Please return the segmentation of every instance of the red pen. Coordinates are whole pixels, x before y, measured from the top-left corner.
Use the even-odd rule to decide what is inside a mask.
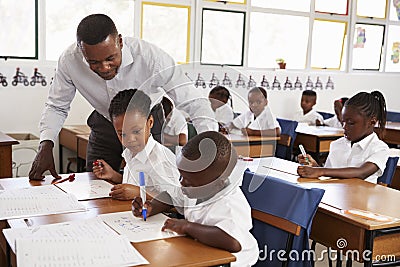
[[[71,182],[75,180],[75,174],[71,174],[70,176],[69,174],[69,177],[62,179],[61,180],[52,182],[52,184],[56,184],[61,183],[67,181]]]

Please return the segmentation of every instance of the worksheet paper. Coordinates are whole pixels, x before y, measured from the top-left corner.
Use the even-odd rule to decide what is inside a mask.
[[[32,216],[36,216],[54,214],[73,212],[82,211],[86,210],[85,206],[78,202],[76,198],[71,194],[67,194],[53,185],[45,185],[43,186],[38,186],[23,188],[0,191],[0,220],[15,218],[24,218]]]
[[[125,236],[102,236],[95,238],[71,238],[67,237],[49,238],[27,238],[17,239],[16,246],[17,252],[16,256],[17,260],[17,265],[21,267],[33,266],[38,267],[61,267],[72,266],[87,267],[134,266],[149,263],[131,244]]]
[[[109,194],[113,185],[103,180],[91,180],[87,181],[75,181],[71,183],[60,183],[55,185],[65,192],[75,195],[78,200],[86,200],[93,199],[110,197]]]
[[[118,236],[118,234],[107,225],[99,218],[85,219],[87,220],[74,221],[52,224],[43,225],[26,228],[11,228],[3,229],[3,233],[7,241],[14,253],[16,252],[15,247],[15,243],[17,239],[22,238],[52,238],[56,239],[65,237],[66,238],[96,238],[102,236]]]
[[[152,240],[162,239],[166,238],[180,236],[176,233],[171,231],[160,231],[168,217],[163,214],[159,214],[152,216],[148,217],[145,222],[142,218],[134,217],[131,211],[126,212],[120,212],[104,214],[98,215],[104,222],[121,235],[126,236],[130,242],[140,242]]]

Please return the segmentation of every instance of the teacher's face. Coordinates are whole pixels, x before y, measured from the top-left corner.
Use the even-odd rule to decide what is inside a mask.
[[[119,67],[120,67],[122,58],[122,48],[123,44],[121,34],[116,37],[109,35],[103,42],[93,45],[89,45],[83,42],[81,44],[82,52],[85,58],[89,65],[90,69],[98,75],[105,80],[111,80],[117,75]]]

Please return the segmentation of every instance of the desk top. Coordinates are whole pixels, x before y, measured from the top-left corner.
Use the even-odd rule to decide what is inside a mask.
[[[15,139],[1,132],[0,133],[0,146],[7,146],[17,144],[19,144],[19,142]]]
[[[325,126],[314,126],[302,125],[298,124],[300,125],[296,128],[296,132],[301,134],[305,134],[317,136],[335,136],[340,137],[344,135],[344,133],[343,129]]]
[[[385,128],[387,129],[394,130],[400,130],[400,122],[395,122],[387,121]]]
[[[226,134],[228,135],[224,135],[227,139],[233,143],[236,142],[241,142],[246,141],[250,142],[259,141],[275,141],[280,139],[280,137],[274,136],[250,136],[231,134]]]
[[[132,244],[151,264],[142,266],[155,266],[159,267],[174,266],[189,266],[193,267],[208,266],[224,264],[235,261],[235,257],[229,252],[219,249],[207,246],[188,237],[176,237],[163,240],[158,240],[136,243]],[[81,212],[51,215],[44,216],[30,217],[30,222],[33,226],[38,225],[84,219],[92,218],[100,214],[115,212],[126,211],[131,210],[131,201],[121,201],[108,198],[103,199],[98,199],[82,201],[89,209],[85,212]],[[9,178],[0,180],[0,185],[7,189],[18,188],[30,186],[37,186],[50,184],[52,180],[52,176],[46,176],[43,181],[31,181],[27,178]],[[94,173],[77,173],[74,180],[82,180],[95,179]],[[18,219],[9,220],[10,226]]]
[[[65,130],[71,132],[75,134],[90,134],[91,130],[89,126],[85,125],[64,125],[62,128],[62,130]]]

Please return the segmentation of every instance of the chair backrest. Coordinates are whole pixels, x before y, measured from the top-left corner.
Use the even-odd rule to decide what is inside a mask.
[[[382,176],[378,177],[378,183],[386,186],[390,186],[392,182],[393,177],[396,169],[399,158],[400,157],[389,157],[386,163],[386,166]]]
[[[400,112],[387,111],[387,121],[398,122],[400,122]]]
[[[188,131],[188,140],[189,140],[193,137],[197,135],[197,132],[192,122],[190,120],[188,123],[187,121]]]
[[[311,230],[312,220],[324,193],[324,189],[312,188],[308,188],[276,178],[254,173],[246,170],[244,174],[241,188],[249,203],[252,209],[253,225],[252,233],[257,240],[260,252],[259,259],[255,266],[286,266],[307,267],[311,266],[313,255],[309,249],[309,235]],[[288,261],[282,261],[282,252],[286,252],[285,256]]]
[[[295,140],[297,134],[295,130],[299,122],[285,119],[277,118],[278,123],[279,123],[281,128],[281,132],[280,139],[276,147],[275,156],[279,158],[290,160],[291,160],[292,156],[294,140]]]
[[[321,116],[322,114],[323,119],[325,120],[330,118],[334,116],[334,114],[326,112],[318,111],[317,111]]]

